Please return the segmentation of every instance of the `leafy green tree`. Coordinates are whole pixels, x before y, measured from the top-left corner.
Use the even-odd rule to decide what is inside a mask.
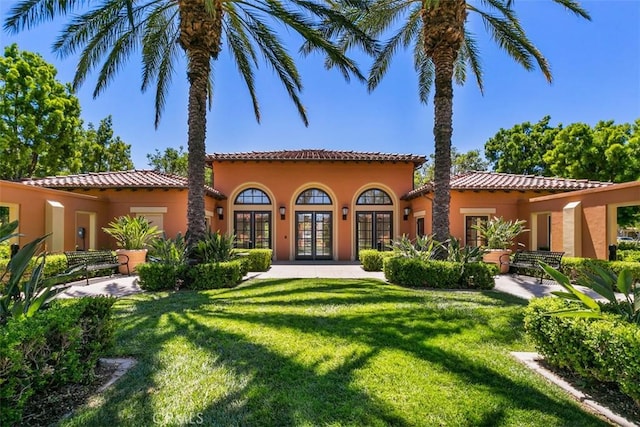
[[[435,148],[434,197],[432,218],[434,235],[437,240],[444,241],[449,237],[449,215],[451,159],[451,140],[453,129],[453,81],[463,84],[466,79],[467,67],[471,69],[481,90],[483,86],[479,54],[474,36],[466,27],[469,14],[477,14],[495,42],[527,70],[534,69],[534,61],[550,83],[552,77],[547,61],[527,37],[515,13],[513,0],[485,0],[477,2],[468,2],[464,0],[422,0],[418,1],[402,0],[374,0],[366,10],[355,10],[349,1],[343,0],[341,4],[361,27],[375,37],[391,34],[376,56],[368,78],[368,86],[371,91],[376,88],[388,69],[394,54],[401,48],[413,48],[414,67],[418,75],[418,90],[421,102],[427,103],[432,86],[434,90],[434,131]],[[586,11],[574,0],[552,0],[579,16],[590,19]],[[347,49],[354,42],[349,36],[343,36],[343,44]],[[340,31],[334,26],[328,25],[327,31]]]
[[[452,147],[451,154],[451,175],[453,176],[460,175],[466,172],[473,171],[486,171],[488,167],[488,163],[483,158],[478,149],[472,150],[465,153],[461,153],[454,147]],[[417,187],[433,181],[435,175],[434,160],[435,156],[431,153],[430,157],[432,161],[431,163],[426,163],[415,171],[414,176],[414,185]]]
[[[188,176],[188,153],[183,151],[183,146],[179,146],[178,150],[171,147],[166,148],[164,152],[160,152],[157,148],[154,154],[147,154],[148,163],[154,170],[165,173],[182,176]]]
[[[640,179],[640,118],[633,124],[614,124],[614,121],[600,121],[592,129],[589,125],[582,123],[574,123],[561,130],[556,136],[553,142],[553,148],[543,156],[543,160],[548,166],[551,173],[559,176],[571,178],[618,182],[634,181]]]
[[[327,20],[335,23],[336,27],[349,33],[354,41],[371,51],[374,45],[365,34],[358,30],[342,15],[325,4],[303,0],[250,0],[241,2],[229,0],[161,0],[141,3],[130,0],[105,0],[91,10],[74,15],[54,45],[54,51],[64,57],[81,51],[74,81],[76,88],[94,68],[100,68],[94,95],[100,94],[128,58],[138,51],[142,56],[142,90],[146,89],[155,83],[156,126],[160,117],[175,68],[177,57],[186,56],[186,76],[189,84],[188,103],[188,169],[189,191],[187,213],[190,246],[205,236],[204,186],[206,118],[207,104],[211,105],[213,94],[213,65],[225,46],[229,49],[253,102],[255,118],[259,120],[260,112],[255,91],[254,73],[260,55],[277,74],[305,124],[309,121],[299,96],[302,84],[297,67],[272,26],[276,24],[292,31],[307,41],[307,52],[316,51],[326,55],[332,67],[337,67],[347,79],[351,75],[364,79],[353,61],[345,56],[342,49],[330,41],[330,35],[318,30],[316,23]],[[74,0],[20,0],[10,12],[4,28],[17,31],[76,12],[88,3]],[[359,0],[350,0],[355,5]]]
[[[118,136],[114,136],[112,118],[111,115],[100,121],[97,130],[92,123],[89,123],[88,128],[84,133],[83,138],[77,145],[75,161],[69,167],[69,172],[74,173],[103,172],[129,170],[134,168],[130,153],[131,145],[127,144]]]
[[[52,175],[64,169],[66,161],[74,156],[74,144],[81,131],[80,106],[69,85],[65,85],[56,80],[57,71],[38,54],[19,50],[15,43],[4,48],[4,56],[0,58],[0,153],[0,179],[17,180],[27,177]]]
[[[529,174],[546,176],[550,174],[549,167],[543,158],[545,153],[553,149],[555,136],[563,129],[561,123],[556,127],[549,126],[550,116],[546,116],[534,124],[527,122],[516,125],[510,129],[501,129],[485,143],[485,156],[496,172],[519,174]]]

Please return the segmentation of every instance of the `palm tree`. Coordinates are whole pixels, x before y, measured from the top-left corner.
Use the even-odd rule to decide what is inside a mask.
[[[354,8],[350,3],[342,6],[362,29],[375,38],[391,33],[390,38],[384,42],[373,63],[368,79],[368,90],[375,89],[385,74],[398,48],[413,48],[414,67],[418,75],[419,96],[423,104],[427,102],[432,86],[435,86],[434,103],[435,174],[432,219],[432,229],[437,240],[444,241],[449,237],[449,222],[451,147],[453,104],[453,79],[461,84],[465,82],[467,67],[471,68],[481,92],[483,88],[482,73],[476,41],[473,36],[465,27],[469,13],[478,14],[495,42],[527,70],[533,70],[535,61],[549,83],[553,79],[547,61],[527,37],[513,9],[514,0],[479,0],[472,3],[465,0],[374,0],[367,10]],[[574,0],[552,0],[579,16],[590,20],[588,13]],[[347,34],[343,34],[342,43],[344,48],[349,48],[355,41]],[[337,30],[327,21],[326,34],[334,34]],[[395,23],[401,23],[400,28],[394,28]]]
[[[93,70],[99,68],[94,98],[101,93],[129,57],[140,51],[143,72],[142,91],[155,83],[155,125],[159,122],[176,64],[182,50],[186,59],[187,77],[189,84],[188,107],[188,233],[191,245],[205,234],[204,188],[206,113],[213,99],[212,62],[217,60],[225,42],[246,85],[253,104],[256,119],[260,121],[260,111],[254,87],[254,71],[258,64],[259,53],[279,77],[304,123],[308,124],[307,115],[299,97],[303,85],[295,63],[271,25],[282,24],[305,39],[305,52],[320,51],[333,66],[338,68],[347,80],[352,75],[365,80],[352,60],[317,28],[316,22],[329,21],[358,40],[362,48],[370,52],[375,49],[375,44],[340,14],[327,6],[309,0],[290,0],[285,3],[280,0],[105,0],[98,2],[82,0],[22,0],[12,8],[4,26],[6,30],[16,32],[70,13],[88,5],[98,5],[90,10],[84,9],[67,24],[54,44],[53,50],[63,57],[81,51],[73,83],[76,89]]]

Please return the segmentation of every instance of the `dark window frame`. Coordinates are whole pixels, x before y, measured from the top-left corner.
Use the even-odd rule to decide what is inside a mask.
[[[268,249],[273,249],[273,216],[271,211],[251,210],[234,210],[233,215],[233,225],[234,233],[236,236],[235,247],[244,249],[263,248],[265,246],[256,246],[256,242],[258,241],[257,235],[256,218],[256,214],[266,214],[268,217]],[[244,244],[246,241],[237,241],[238,231],[238,214],[249,214],[249,234],[248,247]],[[238,244],[242,242],[242,246]]]
[[[378,249],[384,251],[390,250],[388,246],[393,242],[393,230],[394,212],[390,210],[375,211],[369,210],[366,211],[362,210],[360,211],[356,211],[355,219],[356,223],[356,231],[355,235],[356,241],[356,254],[362,249],[370,249],[368,248],[360,248],[360,220],[359,222],[360,215],[371,215],[371,229],[366,231],[370,231],[371,235],[370,234],[371,249]],[[389,220],[383,223],[389,224],[389,237],[380,245],[377,238],[378,232],[378,222],[377,215],[388,215]]]
[[[381,189],[377,188],[374,188],[363,191],[358,197],[355,205],[374,205],[389,206],[393,206],[393,202],[391,198],[387,192]],[[373,200],[373,203],[365,202],[364,198],[371,197]],[[382,199],[384,202],[377,202],[376,199]],[[383,200],[388,199],[388,202]]]
[[[327,205],[333,205],[332,199],[327,192],[318,188],[310,188],[303,191],[297,196],[295,204],[299,206],[320,205],[326,206]],[[305,201],[304,198],[310,199],[309,201]]]
[[[272,203],[270,198],[266,192],[255,187],[251,187],[246,189],[242,191],[236,196],[234,204],[239,205],[271,205]],[[245,197],[251,200],[249,201],[243,200]],[[245,194],[251,192],[252,194],[245,196]],[[255,200],[258,199],[258,201]]]

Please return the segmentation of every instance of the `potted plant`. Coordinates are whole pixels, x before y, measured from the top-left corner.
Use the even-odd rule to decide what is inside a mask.
[[[529,230],[524,228],[525,220],[508,221],[501,217],[494,217],[472,228],[476,229],[484,242],[485,253],[482,261],[496,264],[500,269],[501,274],[509,272],[509,254],[517,236],[524,232]]]
[[[114,219],[108,226],[103,228],[103,231],[114,238],[119,248],[116,252],[128,256],[128,266],[129,272],[135,272],[136,266],[146,261],[147,247],[155,237],[159,237],[162,233],[156,226],[152,226],[146,218],[142,217],[133,217],[126,215]],[[124,265],[119,268],[121,274],[126,274],[127,265]]]

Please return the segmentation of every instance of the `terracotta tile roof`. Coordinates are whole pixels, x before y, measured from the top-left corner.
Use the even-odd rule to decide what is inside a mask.
[[[287,150],[264,152],[217,153],[211,154],[207,156],[207,162],[222,161],[355,161],[378,162],[411,162],[418,166],[424,163],[427,159],[423,156],[407,154],[391,154],[375,152],[338,151],[318,149],[303,149],[301,150]]]
[[[173,188],[188,189],[188,181],[185,177],[168,174],[152,170],[129,170],[124,171],[92,173],[62,176],[53,176],[49,177],[23,180],[23,184],[56,189],[79,189],[98,188],[102,189],[119,188],[158,188],[162,189],[169,188]],[[209,186],[205,186],[206,193],[217,199],[224,199],[225,197],[221,192]]]
[[[451,190],[507,190],[520,191],[529,190],[550,191],[554,192],[579,190],[609,186],[614,183],[608,182],[592,181],[584,179],[573,179],[527,175],[522,175],[480,171],[475,172],[470,172],[460,175],[452,177],[451,182]],[[403,199],[411,199],[429,193],[433,191],[433,185],[429,183],[406,194]]]

